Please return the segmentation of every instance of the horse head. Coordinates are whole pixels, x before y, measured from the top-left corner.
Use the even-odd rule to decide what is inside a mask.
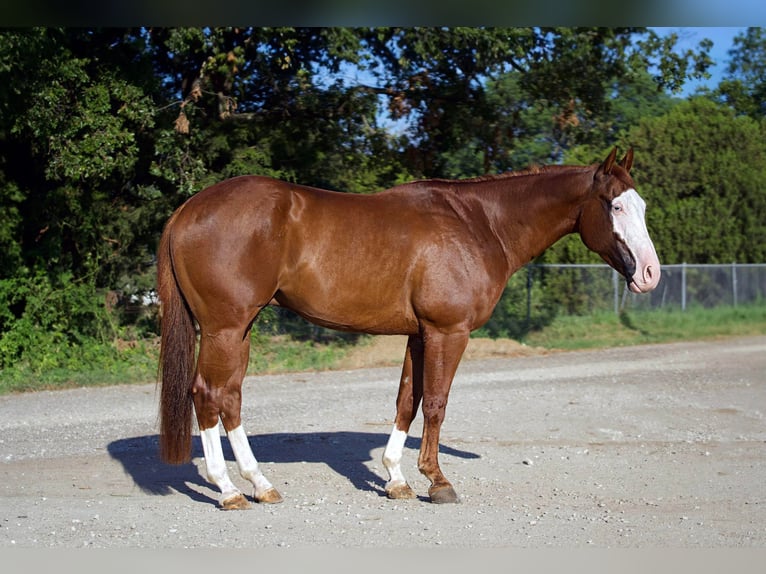
[[[582,206],[578,222],[578,230],[583,241],[588,248],[597,253],[612,267],[624,276],[630,290],[636,293],[645,293],[654,289],[660,280],[660,263],[645,223],[646,204],[636,191],[634,182],[629,173],[633,162],[633,149],[629,149],[623,159],[616,163],[616,147],[596,169],[589,194]]]

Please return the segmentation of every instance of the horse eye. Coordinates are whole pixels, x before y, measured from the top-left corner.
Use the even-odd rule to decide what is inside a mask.
[[[620,204],[612,204],[612,209],[614,212],[618,212],[622,211],[622,205]]]

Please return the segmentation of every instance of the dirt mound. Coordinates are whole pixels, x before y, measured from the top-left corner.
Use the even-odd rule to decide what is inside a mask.
[[[391,335],[371,337],[367,342],[359,344],[336,365],[341,369],[349,369],[379,367],[399,365],[403,359],[407,336]],[[538,355],[548,353],[545,349],[530,347],[513,340],[505,339],[471,338],[462,360]]]

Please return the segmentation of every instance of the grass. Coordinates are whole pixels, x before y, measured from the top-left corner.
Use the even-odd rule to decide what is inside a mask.
[[[106,386],[110,385],[153,382],[157,377],[159,348],[154,341],[125,342],[120,341],[113,344],[94,344],[80,348],[70,348],[56,361],[50,360],[48,365],[39,359],[33,361],[25,360],[9,368],[0,370],[0,395],[15,392],[53,390],[89,386]]]
[[[523,341],[527,345],[550,349],[573,350],[677,341],[766,334],[766,304],[681,311],[652,311],[617,314],[606,312],[585,316],[560,316],[542,330],[530,333]],[[0,395],[15,392],[122,384],[155,382],[157,373],[158,347],[155,340],[89,348],[78,351],[70,349],[71,360],[55,363],[48,367],[23,362],[0,371]],[[259,374],[333,369],[354,346],[348,343],[340,342],[322,344],[293,340],[288,337],[260,337],[253,338],[248,374]],[[357,344],[365,344],[364,338]]]
[[[287,336],[268,337],[257,337],[252,340],[247,373],[250,375],[313,370],[328,370],[333,368],[341,358],[345,356],[352,345],[341,342],[336,342],[320,344],[309,341],[296,341]]]
[[[721,307],[710,309],[697,309],[661,311],[647,311],[617,314],[608,312],[603,312],[587,316],[557,316],[552,323],[540,331],[530,333],[524,340],[524,344],[551,349],[573,350],[690,340],[699,340],[729,336],[766,335],[766,305],[753,306]]]
[[[35,391],[121,384],[150,383],[157,381],[159,349],[157,340],[127,343],[121,340],[117,345],[104,345],[96,344],[78,349],[69,348],[57,357],[44,357],[35,361],[23,361],[13,367],[0,370],[0,395],[15,392]],[[331,369],[352,348],[349,344],[341,342],[321,344],[305,341],[296,341],[286,336],[271,337],[255,336],[252,341],[247,374],[260,374]]]

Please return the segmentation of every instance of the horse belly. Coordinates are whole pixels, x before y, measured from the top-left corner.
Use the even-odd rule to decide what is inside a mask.
[[[336,266],[333,273],[320,273],[304,270],[295,271],[281,281],[275,300],[281,306],[289,308],[311,322],[326,327],[340,330],[376,334],[410,334],[418,331],[418,323],[411,305],[406,278],[376,273],[364,275],[364,271],[345,273]]]
[[[274,299],[279,305],[290,309],[312,323],[325,327],[345,331],[373,334],[412,334],[418,332],[418,323],[409,306],[393,304],[389,302],[384,303],[366,298],[361,295],[331,298],[309,297],[302,293],[287,292],[279,291]]]

